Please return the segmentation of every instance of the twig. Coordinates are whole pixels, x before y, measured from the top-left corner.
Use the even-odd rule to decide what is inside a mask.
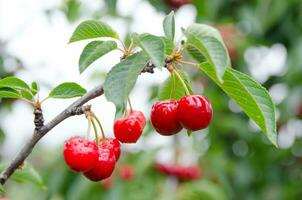
[[[102,85],[96,87],[77,100],[59,114],[51,121],[44,125],[43,120],[44,122],[42,111],[43,110],[35,109],[34,113],[35,117],[35,123],[36,127],[30,140],[27,142],[25,144],[21,150],[11,162],[7,168],[0,174],[0,182],[3,186],[9,178],[15,171],[19,166],[23,164],[24,160],[28,157],[39,140],[47,134],[51,130],[60,123],[71,116],[83,114],[86,110],[90,110],[90,105],[82,106],[90,100],[95,98],[103,94],[104,92]]]

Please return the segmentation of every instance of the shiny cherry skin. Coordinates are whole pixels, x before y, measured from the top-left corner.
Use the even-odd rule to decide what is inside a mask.
[[[178,120],[183,127],[189,130],[194,131],[195,131],[206,128],[209,124],[212,118],[212,107],[210,101],[206,98],[200,95],[188,95],[190,96],[185,96],[180,99],[179,102],[178,106],[177,115]]]
[[[89,180],[97,182],[105,179],[111,176],[112,173],[115,167],[116,160],[115,157],[114,150],[110,148],[104,148],[101,146],[100,146],[98,151],[99,153],[98,161],[92,169],[84,173],[84,176],[88,178]]]
[[[118,139],[120,142],[125,143],[136,143],[137,141],[140,137],[143,131],[142,121],[137,117],[130,114],[130,115],[127,116],[116,120],[114,123],[114,134],[117,140]]]
[[[129,117],[133,117],[138,119],[140,122],[142,127],[144,128],[146,124],[146,119],[144,115],[141,111],[137,111],[133,110],[132,111],[128,111],[129,115]]]
[[[166,0],[168,4],[169,5],[173,8],[176,8],[177,9],[184,5],[189,3],[189,0]]]
[[[89,170],[93,168],[95,165],[98,159],[98,149],[95,143],[92,141],[87,140],[77,136],[71,138],[66,141],[65,140],[63,155],[64,155],[64,159],[67,165],[73,170],[79,172],[84,172]]]
[[[118,161],[120,157],[121,151],[120,146],[120,142],[115,138],[106,138],[106,139],[104,142],[102,138],[100,138],[99,141],[101,147],[104,148],[113,149],[115,155],[116,161]]]
[[[180,124],[177,119],[177,112],[178,102],[173,100],[169,100],[171,101],[163,101],[155,103],[152,107],[151,111],[151,115],[150,119],[153,126],[158,133],[165,136],[173,135],[179,132],[182,128]]]

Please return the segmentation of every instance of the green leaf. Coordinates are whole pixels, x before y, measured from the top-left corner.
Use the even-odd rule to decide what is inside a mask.
[[[22,80],[18,78],[14,77],[7,77],[0,80],[0,88],[6,88],[3,90],[1,90],[1,97],[4,98],[22,98],[22,97],[30,101],[33,99],[33,95],[31,91],[31,88]],[[7,88],[11,88],[13,90],[7,90]]]
[[[86,46],[83,50],[83,51],[80,57],[79,64],[79,69],[81,74],[90,64],[91,64],[96,60],[109,52],[117,48],[117,46],[116,42],[112,41],[104,41],[106,42],[100,41],[93,41],[86,45]]]
[[[23,167],[21,168],[23,169],[18,169],[12,174],[11,178],[16,181],[19,182],[29,182],[34,184],[43,189],[47,188],[46,187],[41,177],[38,173],[29,163],[25,162]],[[7,165],[2,163],[0,166],[0,172],[2,172],[5,168]]]
[[[200,63],[206,61],[206,59],[204,55],[195,47],[191,45],[187,45],[186,48],[187,51],[192,57],[193,58]]]
[[[163,87],[160,88],[159,95],[159,99],[162,100],[172,99],[176,100],[181,98],[186,95],[185,89],[184,88],[180,81],[174,73],[172,73],[170,77],[164,82]],[[187,87],[191,93],[192,91],[192,89],[191,89],[189,76],[184,72],[179,72],[179,73],[183,79],[187,86]]]
[[[67,98],[71,98],[75,97],[82,96],[86,93],[86,90],[76,83],[72,82],[67,82],[63,83],[54,88],[49,94],[49,97],[54,98],[63,98],[63,99]]]
[[[41,177],[37,171],[27,163],[26,162],[24,166],[22,169],[18,169],[12,176],[11,178],[16,181],[19,182],[30,182],[43,189],[47,188],[46,187]]]
[[[242,109],[262,130],[273,144],[277,147],[277,137],[276,126],[275,111],[275,107],[269,94],[267,90],[249,76],[231,68],[227,68],[224,77],[224,83],[219,82],[215,75],[215,71],[212,65],[207,62],[200,65],[200,69],[204,71],[212,80],[236,102]]]
[[[223,43],[223,40],[218,30],[211,26],[205,24],[201,24],[193,23],[186,29],[184,34],[187,35],[191,36],[193,35],[198,38],[207,37],[213,37],[217,39],[222,43]]]
[[[30,92],[30,87],[22,80],[18,78],[14,77],[7,77],[0,80],[0,87],[7,87],[20,90],[29,90]]]
[[[126,48],[129,48],[131,44],[132,43],[133,43],[132,35],[133,34],[128,32],[125,37],[124,40],[124,44]]]
[[[104,85],[104,90],[107,100],[113,102],[116,106],[117,110],[124,110],[128,96],[135,84],[138,76],[142,70],[149,60],[149,58],[146,54],[142,52],[137,53],[132,55],[123,60],[119,63],[113,67],[107,75]]]
[[[101,21],[93,20],[89,20],[82,22],[76,29],[73,33],[70,39],[69,43],[70,43],[87,39],[89,39],[101,37],[109,37],[117,39],[119,39],[117,32],[116,32],[106,23]]]
[[[223,76],[228,65],[229,64],[227,51],[224,47],[216,38],[212,37],[208,37],[198,38],[194,36],[192,36],[188,39],[188,43],[196,48],[201,51],[201,52],[207,59],[215,68],[215,72],[217,79],[218,77],[219,82],[223,82]]]
[[[230,64],[230,60],[228,54],[228,52],[226,48],[218,31],[215,29],[207,25],[198,24],[194,24],[189,26],[185,32],[185,34],[187,37],[187,44],[193,46],[200,51],[203,55],[215,68],[216,75],[219,81],[223,83],[223,76],[226,69]],[[196,51],[192,56],[195,58],[197,57]],[[203,58],[201,57],[197,60],[199,61]],[[190,48],[188,52],[190,53]]]
[[[163,28],[166,36],[169,40],[174,41],[175,31],[175,20],[174,11],[172,11],[169,13],[170,14],[166,16],[163,21]]]
[[[3,193],[4,195],[5,191],[5,190],[3,186],[2,185],[1,183],[0,186],[0,193]]]
[[[18,99],[22,98],[22,97],[18,91],[14,89],[5,87],[1,88],[0,89],[0,98],[14,98]]]
[[[33,99],[33,94],[27,90],[21,90],[21,96],[26,99],[30,101],[34,100]]]
[[[39,87],[37,83],[36,82],[32,82],[31,87],[31,91],[33,95],[36,95],[39,90]]]
[[[167,55],[171,55],[174,49],[174,45],[173,41],[172,41],[165,37],[161,37],[163,40],[165,44],[165,54]]]
[[[139,35],[134,35],[135,42],[136,42],[138,46],[142,48],[142,49],[150,58],[152,62],[156,67],[160,67],[160,68],[164,66],[165,52],[165,44],[162,38],[153,35],[147,34],[143,34]]]

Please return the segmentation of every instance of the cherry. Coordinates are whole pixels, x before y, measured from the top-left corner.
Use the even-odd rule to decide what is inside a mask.
[[[146,123],[146,119],[144,115],[141,111],[137,111],[133,110],[134,111],[128,111],[129,113],[129,117],[133,117],[137,118],[140,122],[142,127],[145,127]]]
[[[107,147],[107,148],[100,146],[98,149],[99,155],[98,160],[94,167],[90,170],[84,173],[85,177],[87,177],[89,180],[94,181],[96,182],[107,178],[110,177],[115,167],[116,160],[115,158],[115,154],[113,149]]]
[[[121,166],[119,170],[119,175],[121,178],[122,179],[126,181],[129,181],[134,179],[135,175],[134,169],[132,165],[123,165],[125,166]]]
[[[211,120],[212,116],[212,109],[211,104],[208,99],[202,96],[198,95],[189,95],[191,96],[186,96],[182,97],[179,101],[177,113],[177,116],[178,120],[183,127],[187,129],[192,131],[196,131],[207,127],[209,124]]]
[[[155,168],[156,169],[160,172],[167,175],[176,177],[177,178],[182,181],[196,180],[201,178],[201,173],[199,167],[195,165],[190,166],[186,166],[171,164],[166,164],[156,163]]]
[[[177,119],[177,112],[178,102],[173,100],[169,100],[171,101],[164,101],[155,103],[152,107],[151,111],[151,115],[150,119],[153,126],[159,134],[166,136],[173,135],[179,132],[182,128],[180,124]]]
[[[139,114],[137,111],[129,114],[125,117],[118,119],[114,122],[114,134],[115,136],[120,142],[125,143],[136,143],[139,138],[141,135],[146,122],[144,116],[142,117],[143,114]]]
[[[172,7],[177,9],[184,5],[189,3],[189,0],[166,0],[168,4]]]
[[[113,138],[106,138],[106,140],[104,141],[101,139],[99,140],[101,147],[111,149],[113,149],[115,156],[117,162],[119,158],[121,153],[120,144],[120,143],[117,139]]]
[[[177,170],[176,171],[175,176],[179,178],[179,179],[183,181],[194,180],[200,179],[201,175],[199,167],[194,165],[192,166],[178,166]]]
[[[93,168],[96,163],[98,159],[98,149],[94,142],[84,139],[80,137],[76,136],[71,138],[66,141],[65,140],[63,155],[64,153],[64,158],[67,165],[73,170],[79,172],[84,172],[89,170]]]

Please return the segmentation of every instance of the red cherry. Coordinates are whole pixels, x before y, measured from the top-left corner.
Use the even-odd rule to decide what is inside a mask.
[[[107,148],[103,148],[101,145],[99,148],[99,155],[98,160],[94,167],[90,170],[84,173],[84,174],[89,180],[94,181],[96,182],[107,178],[110,177],[115,167],[116,159],[115,160],[115,155],[113,149]]]
[[[114,123],[114,134],[115,136],[120,142],[125,143],[136,143],[139,138],[141,135],[144,127],[143,127],[141,123],[142,123],[137,117],[130,115],[123,118],[119,119],[117,119]]]
[[[170,100],[172,101],[164,101],[155,103],[152,107],[151,112],[151,122],[153,126],[159,134],[166,136],[172,135],[178,133],[182,128],[180,124],[177,119],[177,112],[178,102],[176,101]]]
[[[80,137],[76,136],[69,139],[69,140],[65,141],[64,148],[64,153],[63,151],[65,161],[68,166],[73,170],[79,172],[84,172],[89,170],[93,168],[96,163],[98,159],[98,149],[94,142],[84,139]]]
[[[102,148],[104,148],[113,149],[115,156],[117,162],[119,158],[121,153],[120,144],[120,143],[117,139],[113,138],[106,138],[106,139],[104,142],[100,137],[99,141]]]
[[[123,165],[125,166],[121,166],[119,170],[119,175],[121,178],[122,179],[126,181],[128,181],[133,180],[135,176],[135,172],[133,166],[131,165]]]
[[[177,9],[184,5],[189,3],[189,0],[167,0],[167,3],[172,7]]]
[[[137,111],[133,110],[132,112],[129,112],[129,117],[133,117],[137,118],[140,122],[142,127],[144,128],[146,124],[146,119],[144,115],[141,111]]]
[[[176,175],[179,179],[183,181],[196,180],[200,178],[201,176],[200,170],[198,166],[179,166],[177,171]]]
[[[211,104],[208,99],[202,96],[198,95],[189,95],[191,96],[186,96],[180,99],[179,101],[177,115],[178,120],[184,128],[185,128],[192,131],[196,131],[207,127],[209,124],[211,120],[212,116],[212,109]]]

